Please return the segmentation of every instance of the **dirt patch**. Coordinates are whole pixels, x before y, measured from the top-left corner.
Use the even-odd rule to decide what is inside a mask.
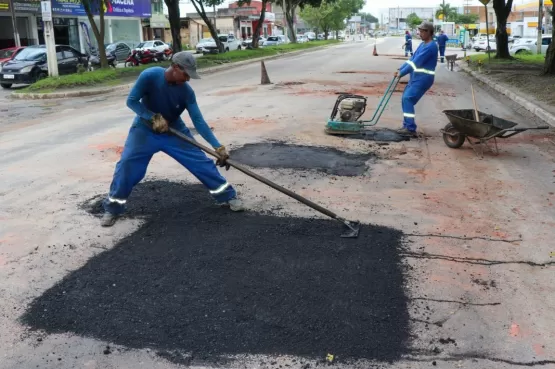
[[[231,89],[221,90],[214,92],[208,94],[208,96],[228,96],[238,94],[244,94],[252,92],[256,90],[257,90],[257,86],[246,86],[248,87],[233,88]]]
[[[386,75],[391,74],[391,72],[375,71],[368,71],[355,70],[351,71],[339,71],[335,73],[346,74],[361,74],[380,75]]]
[[[541,106],[545,109],[555,113],[555,76],[544,76],[540,74],[541,70],[536,66],[519,66],[511,64],[505,67],[499,65],[495,66],[495,70],[486,74],[487,77],[497,82],[517,89],[517,93],[524,96],[529,95],[529,100],[544,103],[539,105],[549,104],[546,106]]]
[[[114,153],[120,156],[123,151],[123,146],[119,145],[109,144],[99,144],[97,145],[89,145],[90,148],[92,148],[96,149],[102,153]]]
[[[438,96],[451,97],[457,97],[456,93],[452,90],[438,89],[431,89],[426,92],[426,95]]]
[[[320,89],[316,88],[312,89],[302,88],[298,89],[294,88],[290,89],[287,93],[297,96],[309,95],[315,97],[319,97],[332,95],[336,95],[342,93],[347,93],[368,96],[383,96],[389,86],[390,82],[365,82],[367,83],[353,84],[344,83],[333,89]],[[403,92],[404,86],[397,85],[393,93]]]
[[[305,84],[305,82],[297,81],[290,81],[286,82],[280,82],[275,85],[282,86],[286,86],[301,85]]]
[[[253,167],[274,168],[284,168],[302,170],[314,170],[330,174],[342,176],[359,176],[364,174],[368,170],[367,163],[371,159],[375,158],[374,154],[350,154],[333,148],[289,145],[282,143],[258,143],[254,144],[248,144],[238,149],[231,152],[232,157],[237,161]]]
[[[343,136],[346,138],[367,140],[371,141],[384,142],[394,142],[409,141],[410,139],[409,137],[401,135],[392,130],[388,129],[367,129],[360,133],[355,135],[349,135]]]
[[[93,257],[81,268],[71,273],[31,303],[22,319],[24,323],[48,333],[71,333],[137,349],[151,348],[170,360],[183,360],[184,356],[194,362],[214,362],[227,355],[244,354],[298,355],[302,357],[325,358],[327,353],[335,354],[336,360],[365,359],[387,362],[398,360],[408,353],[409,335],[408,300],[404,290],[405,277],[400,255],[402,232],[387,227],[363,226],[358,239],[343,239],[339,237],[341,226],[330,220],[277,217],[248,212],[236,213],[215,206],[204,186],[162,181],[142,183],[136,187],[129,201],[128,216],[145,218],[145,224],[112,248]],[[103,211],[98,201],[88,210],[99,217]]]
[[[230,117],[228,118],[219,118],[213,121],[213,125],[217,127],[234,128],[260,127],[261,126],[270,124],[276,122],[268,117],[263,118],[241,117]]]

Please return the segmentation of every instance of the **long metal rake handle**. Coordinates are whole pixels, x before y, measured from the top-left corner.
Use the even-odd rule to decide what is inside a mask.
[[[315,210],[320,212],[336,220],[340,221],[348,227],[352,229],[351,223],[329,210],[295,193],[261,176],[251,171],[240,164],[230,159],[226,159],[226,163],[253,178],[271,187],[280,192],[289,196],[310,207]],[[220,155],[214,150],[203,145],[192,139],[183,133],[175,129],[170,127],[169,130],[171,133],[211,155],[219,159]]]

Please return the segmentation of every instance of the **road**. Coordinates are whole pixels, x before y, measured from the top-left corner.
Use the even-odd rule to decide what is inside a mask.
[[[234,150],[250,143],[279,142],[328,148],[375,157],[366,163],[371,167],[362,177],[310,172],[301,175],[290,169],[254,168],[257,172],[350,219],[403,231],[404,249],[399,252],[405,275],[402,287],[406,294],[410,338],[393,363],[364,357],[358,362],[339,361],[334,366],[345,368],[367,368],[374,364],[384,368],[462,367],[467,368],[513,368],[529,366],[555,367],[554,305],[553,240],[555,236],[555,193],[555,139],[543,131],[530,131],[499,142],[500,155],[478,158],[468,144],[457,150],[446,148],[439,131],[447,122],[442,110],[472,108],[469,77],[438,64],[435,85],[416,107],[416,121],[425,138],[385,145],[325,135],[324,126],[339,91],[350,91],[369,96],[366,117],[370,117],[393,73],[403,62],[398,39],[379,39],[377,46],[380,55],[397,55],[372,57],[373,41],[346,43],[332,48],[265,62],[272,85],[260,85],[260,65],[254,64],[210,75],[191,82],[204,115],[219,139]],[[1,102],[2,114],[13,116],[0,126],[0,170],[4,175],[0,185],[2,204],[0,211],[0,310],[0,368],[178,368],[179,360],[154,353],[159,337],[147,337],[148,345],[121,345],[125,332],[111,342],[87,330],[31,331],[19,320],[31,302],[73,273],[83,273],[91,261],[118,250],[117,244],[141,228],[142,218],[124,218],[109,230],[98,227],[98,219],[83,211],[82,203],[106,194],[133,115],[125,105],[126,96],[116,93],[101,97],[72,100]],[[222,172],[239,190],[249,209],[284,216],[315,217],[315,212],[234,170]],[[275,348],[270,352],[241,352],[226,366],[256,368],[315,367],[317,360]],[[479,109],[530,128],[541,123],[482,86],[475,84]],[[160,153],[153,157],[145,180],[197,181],[170,158]],[[395,93],[377,126],[396,129],[401,123],[400,93]],[[142,307],[129,304],[124,312],[111,310],[96,323],[108,328],[121,316],[128,323],[141,318]],[[66,290],[84,307],[95,290],[86,283],[81,291]],[[160,292],[172,286],[172,279],[152,275],[152,279],[161,278]],[[258,309],[257,318],[271,326],[272,317]],[[374,343],[388,351],[385,331]],[[391,277],[384,263],[384,274],[374,281],[379,284]],[[347,316],[329,324],[353,325]],[[395,309],[382,319],[398,321]],[[167,316],[168,322],[153,321],[152,325],[178,324]],[[355,302],[336,301],[331,310]],[[151,304],[164,297],[143,296]],[[274,304],[285,304],[295,291]],[[322,347],[322,359],[332,347]],[[200,360],[197,367],[211,367]],[[114,276],[113,287],[121,282]]]

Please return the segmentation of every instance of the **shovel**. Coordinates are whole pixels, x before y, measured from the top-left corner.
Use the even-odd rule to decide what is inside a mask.
[[[340,222],[344,225],[344,230],[340,237],[344,238],[358,238],[360,227],[360,223],[346,220],[329,210],[293,192],[257,174],[244,167],[240,164],[230,159],[226,159],[226,163],[231,166],[253,178],[271,187],[280,192],[293,198],[317,211],[326,215]],[[169,131],[174,135],[202,150],[220,160],[219,154],[215,151],[203,145],[192,139],[183,133],[173,128],[169,127]]]

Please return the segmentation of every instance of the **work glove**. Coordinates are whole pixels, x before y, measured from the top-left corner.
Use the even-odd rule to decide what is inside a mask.
[[[158,133],[163,133],[168,132],[169,128],[168,123],[166,120],[161,114],[157,113],[158,114],[155,114],[151,120],[153,130]]]
[[[214,150],[219,154],[220,158],[216,160],[216,165],[218,165],[221,167],[225,167],[227,171],[228,169],[229,171],[230,166],[226,161],[229,157],[229,155],[225,147],[223,145],[219,147]]]
[[[394,74],[394,78],[399,78],[399,71],[395,71]]]

